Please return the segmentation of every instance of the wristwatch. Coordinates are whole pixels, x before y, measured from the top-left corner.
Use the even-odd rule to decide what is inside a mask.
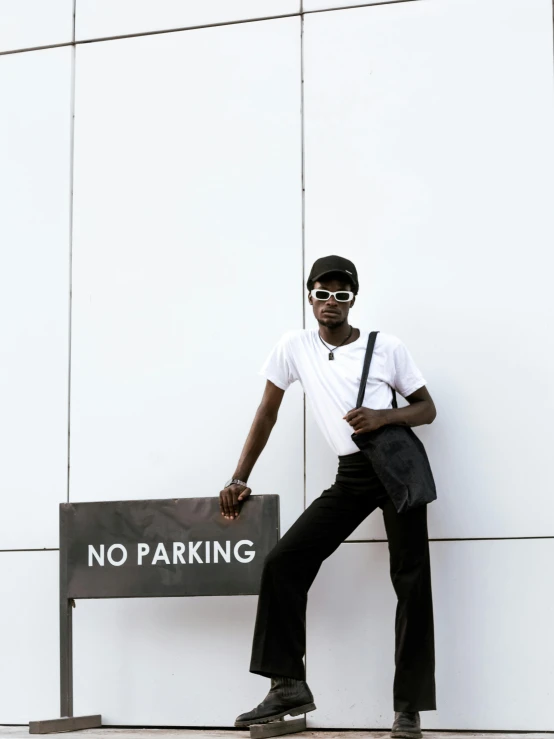
[[[231,479],[225,483],[224,488],[228,487],[232,484],[239,484],[244,486],[247,487],[247,483],[236,478]]]

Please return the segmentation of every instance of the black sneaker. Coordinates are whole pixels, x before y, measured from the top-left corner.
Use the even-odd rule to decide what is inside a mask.
[[[420,723],[420,716],[418,712],[395,712],[395,718],[390,735],[392,739],[419,739],[422,735]]]
[[[287,715],[296,716],[316,709],[312,694],[306,682],[302,680],[297,680],[292,678],[272,677],[270,690],[262,702],[255,708],[249,712],[239,715],[235,721],[234,727],[247,727],[253,724],[266,723],[283,718]]]

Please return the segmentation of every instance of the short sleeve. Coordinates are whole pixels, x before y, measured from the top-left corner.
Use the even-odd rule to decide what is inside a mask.
[[[291,338],[290,334],[285,334],[273,348],[269,355],[262,366],[259,373],[282,390],[286,390],[298,377],[291,355],[290,348],[290,342]]]
[[[399,340],[393,351],[393,387],[405,398],[426,384],[425,380],[408,349],[402,341]]]

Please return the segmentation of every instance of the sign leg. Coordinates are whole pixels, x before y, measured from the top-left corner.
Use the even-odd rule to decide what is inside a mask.
[[[60,718],[29,722],[29,734],[36,734],[59,733],[101,727],[101,714],[73,717],[73,664],[72,641],[72,612],[76,602],[68,596],[67,557],[67,541],[64,514],[64,505],[60,504],[60,566],[59,589],[60,625]]]
[[[72,638],[72,615],[73,601],[69,599],[62,592],[60,600],[60,715],[63,717],[73,717],[73,671]]]

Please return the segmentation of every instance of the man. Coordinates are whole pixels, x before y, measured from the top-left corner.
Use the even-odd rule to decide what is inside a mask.
[[[350,260],[335,255],[316,260],[308,278],[309,301],[319,328],[287,332],[271,351],[261,371],[268,382],[232,479],[220,493],[220,508],[226,518],[236,518],[245,499],[252,493],[246,482],[273,429],[285,390],[293,382],[299,379],[320,428],[339,459],[336,482],[309,505],[266,558],[262,575],[249,671],[271,678],[270,692],[256,708],[237,717],[235,725],[241,728],[315,710],[314,698],[305,680],[305,622],[308,591],[322,563],[377,506],[382,509],[389,543],[391,578],[398,600],[396,619],[395,677],[393,691],[395,717],[390,737],[421,737],[419,711],[435,709],[433,616],[426,505],[399,514],[367,458],[357,449],[350,434],[368,432],[389,424],[415,426],[433,422],[436,410],[421,374],[406,346],[394,335],[378,332],[361,409],[355,407],[369,331],[351,327],[348,320],[359,286],[356,268]],[[392,408],[392,386],[410,403],[404,408]]]

